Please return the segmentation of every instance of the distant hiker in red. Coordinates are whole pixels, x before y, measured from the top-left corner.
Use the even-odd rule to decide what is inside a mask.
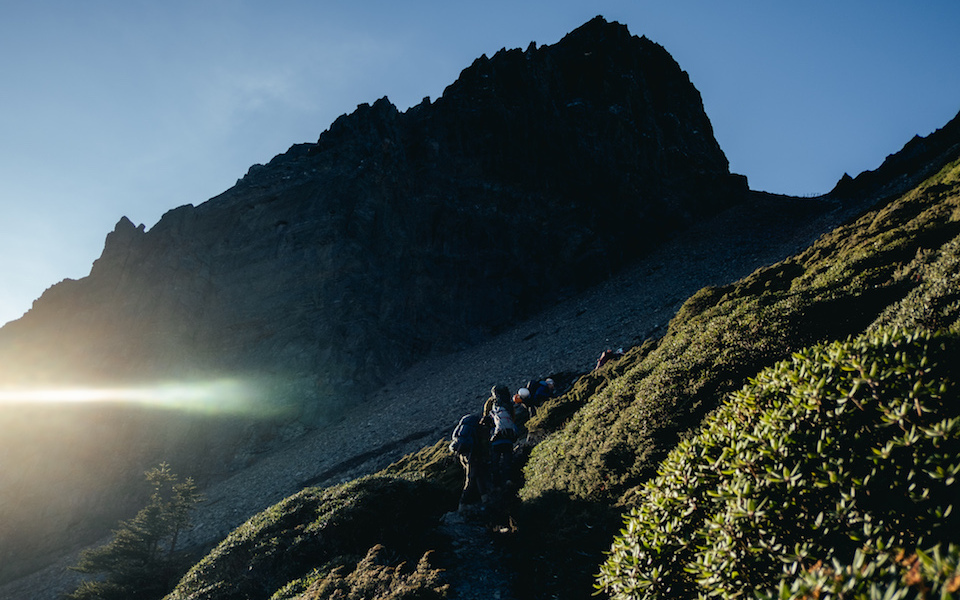
[[[456,454],[465,472],[465,481],[459,502],[458,511],[463,512],[468,505],[484,501],[491,490],[490,473],[490,428],[488,418],[475,414],[469,414],[462,417],[453,432],[450,450]]]
[[[501,385],[495,385],[491,391],[491,396],[484,405],[485,414],[491,419],[492,427],[490,438],[491,459],[494,484],[500,488],[509,485],[512,471],[513,445],[517,439],[518,434],[515,418],[514,404],[508,387]]]
[[[601,353],[596,365],[595,370],[598,369],[609,361],[621,358],[625,354],[622,348],[615,351],[611,349],[608,349]]]

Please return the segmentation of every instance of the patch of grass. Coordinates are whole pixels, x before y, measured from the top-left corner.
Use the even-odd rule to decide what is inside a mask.
[[[527,421],[525,425],[534,439],[538,439],[551,432],[560,428],[585,404],[600,391],[621,377],[630,365],[649,353],[657,344],[656,340],[648,339],[639,346],[626,350],[624,357],[608,362],[600,368],[585,374],[575,380],[571,389],[559,397],[549,400],[537,409],[536,415]]]
[[[437,490],[442,490],[443,495],[450,503],[451,507],[455,507],[463,484],[464,472],[455,455],[449,451],[450,439],[441,439],[432,446],[428,446],[415,453],[406,456],[377,473],[382,476],[395,477],[426,481]]]

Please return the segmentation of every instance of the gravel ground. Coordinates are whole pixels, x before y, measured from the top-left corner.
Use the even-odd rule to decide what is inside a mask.
[[[679,234],[653,254],[598,287],[568,299],[481,345],[447,356],[426,360],[405,372],[355,408],[343,421],[310,433],[268,455],[237,474],[204,490],[207,498],[195,515],[196,526],[183,543],[213,544],[252,515],[307,485],[333,485],[379,469],[400,457],[447,436],[461,415],[478,409],[496,382],[518,389],[527,379],[558,373],[580,373],[589,371],[604,348],[629,347],[661,334],[683,301],[702,286],[727,284],[807,248],[818,236],[861,212],[862,206],[841,205],[827,198],[796,199],[759,194],[749,202],[730,209]],[[74,553],[41,571],[0,588],[0,600],[52,600],[77,584],[76,574],[64,570],[78,559]]]

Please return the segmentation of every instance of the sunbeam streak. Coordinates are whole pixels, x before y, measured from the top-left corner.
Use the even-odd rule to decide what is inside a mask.
[[[107,403],[129,404],[188,411],[229,414],[245,414],[263,411],[267,403],[263,402],[263,395],[255,385],[235,379],[219,379],[199,382],[171,382],[131,387],[106,388],[92,387],[0,388],[0,405],[20,404]]]

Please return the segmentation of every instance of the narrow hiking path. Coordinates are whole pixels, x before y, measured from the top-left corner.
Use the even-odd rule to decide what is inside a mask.
[[[184,544],[212,545],[254,514],[309,485],[333,485],[374,471],[449,434],[461,415],[479,410],[495,382],[515,388],[530,378],[557,373],[582,373],[590,370],[603,349],[634,346],[646,338],[660,335],[683,301],[703,286],[728,284],[802,250],[823,234],[862,211],[861,206],[841,205],[825,198],[802,199],[756,194],[752,198],[682,232],[641,261],[594,288],[567,299],[484,343],[446,356],[430,358],[401,373],[338,422],[308,433],[271,453],[263,455],[249,467],[203,490],[208,500],[197,509],[194,529],[185,536]],[[55,600],[59,594],[76,586],[76,574],[65,570],[77,560],[77,553],[63,555],[49,567],[0,588],[0,600]],[[455,534],[476,542],[477,531],[448,522]],[[462,556],[469,561],[468,544],[462,545]],[[469,564],[457,572],[470,573]]]
[[[438,562],[445,570],[446,579],[451,585],[451,597],[460,600],[516,600],[513,594],[516,572],[511,565],[507,553],[500,548],[502,541],[497,539],[497,535],[508,535],[492,528],[486,514],[482,510],[474,509],[463,513],[452,511],[443,517],[436,531],[450,540],[450,552]]]

